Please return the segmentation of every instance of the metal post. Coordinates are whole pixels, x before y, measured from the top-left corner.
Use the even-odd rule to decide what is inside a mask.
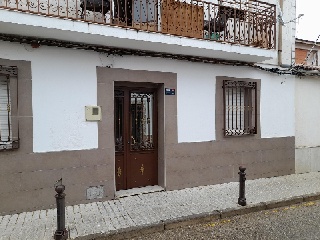
[[[66,240],[68,237],[68,232],[65,227],[65,198],[66,194],[64,193],[65,187],[66,186],[62,185],[62,178],[56,182],[55,186],[55,190],[57,193],[55,196],[56,200],[57,210],[57,230],[55,231],[54,238],[56,240]]]
[[[246,206],[245,189],[245,185],[246,175],[245,171],[247,169],[241,166],[239,168],[240,172],[238,173],[239,175],[239,193],[238,204],[242,206]]]

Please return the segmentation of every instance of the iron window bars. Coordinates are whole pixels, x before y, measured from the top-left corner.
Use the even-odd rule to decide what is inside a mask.
[[[223,80],[223,93],[224,115],[224,136],[237,136],[257,134],[257,83],[249,81],[243,81]]]
[[[15,132],[13,128],[12,110],[11,89],[10,78],[17,75],[16,69],[10,67],[8,68],[0,65],[0,151],[15,149],[19,148],[19,137],[14,137],[13,134]]]

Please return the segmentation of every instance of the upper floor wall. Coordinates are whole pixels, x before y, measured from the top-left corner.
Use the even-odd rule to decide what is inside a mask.
[[[276,18],[277,14],[277,5],[276,1],[263,2],[254,0],[212,0],[208,1],[174,0],[136,0],[132,1],[122,0],[40,0],[21,0],[17,1],[9,0],[0,0],[0,21],[1,33],[72,41],[121,48],[140,49],[155,52],[168,53],[249,62],[259,62],[271,59],[277,58],[277,51],[278,47]]]

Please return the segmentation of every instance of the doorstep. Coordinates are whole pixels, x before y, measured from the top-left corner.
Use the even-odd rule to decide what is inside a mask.
[[[161,192],[166,190],[162,187],[157,185],[153,186],[150,186],[135,188],[130,189],[126,190],[122,190],[116,191],[115,195],[115,199],[118,199],[131,196],[145,194],[157,192]]]

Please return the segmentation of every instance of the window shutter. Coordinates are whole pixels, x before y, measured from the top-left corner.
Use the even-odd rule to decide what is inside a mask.
[[[2,145],[9,144],[12,140],[11,117],[11,107],[10,96],[9,81],[9,77],[0,75],[0,144]]]

